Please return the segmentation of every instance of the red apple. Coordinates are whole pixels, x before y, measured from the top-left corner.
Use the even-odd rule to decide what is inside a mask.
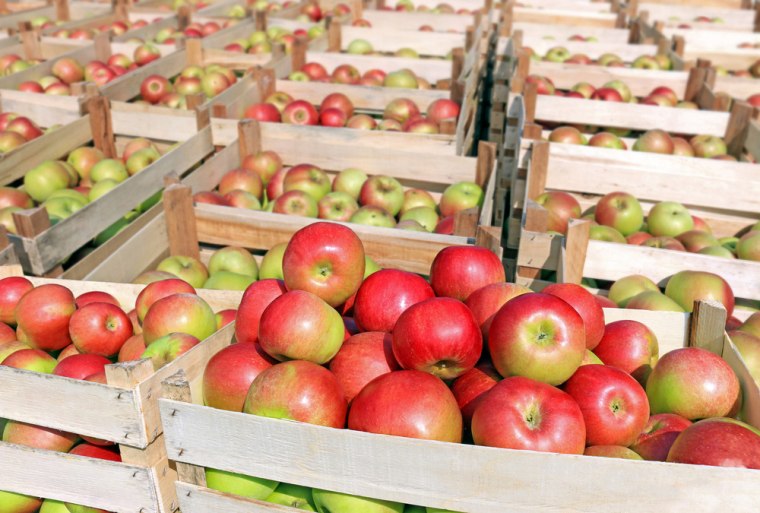
[[[576,284],[567,283],[563,284],[552,284],[542,290],[543,293],[553,295],[562,299],[572,306],[576,310],[583,320],[586,336],[586,348],[592,350],[598,345],[605,332],[605,327],[604,314],[602,309],[591,293],[581,286]]]
[[[489,284],[505,282],[505,271],[499,258],[492,252],[484,248],[473,246],[453,246],[442,249],[436,256],[429,272],[431,285],[436,295],[450,297],[464,301],[475,291]]]
[[[469,429],[474,411],[489,391],[502,379],[492,364],[487,362],[480,363],[456,379],[452,384],[451,389],[456,399],[462,413],[465,427]]]
[[[264,122],[281,122],[281,115],[277,107],[270,103],[256,103],[246,108],[242,118],[249,119],[253,119]]]
[[[90,292],[86,292],[77,296],[75,301],[77,308],[81,308],[91,303],[101,302],[102,303],[109,303],[118,307],[120,307],[120,302],[110,294],[102,291],[92,291]]]
[[[156,104],[160,102],[164,96],[173,91],[173,87],[167,78],[160,75],[155,74],[149,76],[142,81],[140,88],[140,94],[145,100],[153,104]]]
[[[443,121],[448,119],[452,119],[456,120],[460,111],[459,105],[455,102],[449,99],[439,99],[432,102],[428,107],[426,113],[428,118],[439,124]]]
[[[560,191],[550,191],[540,195],[535,201],[544,207],[548,212],[547,230],[562,234],[566,234],[569,220],[580,218],[582,213],[580,205],[576,199],[568,193]]]
[[[60,285],[54,284],[44,284],[26,293],[18,302],[15,311],[18,327],[25,335],[19,339],[34,348],[51,351],[62,349],[72,343],[68,329],[69,321],[76,308],[74,297],[70,290]]]
[[[248,392],[253,381],[261,372],[273,365],[274,361],[255,343],[237,343],[229,346],[216,353],[207,363],[203,376],[203,396],[204,404],[211,407],[231,411],[242,412]]]
[[[96,445],[88,443],[83,443],[78,445],[68,452],[70,453],[68,454],[110,461],[118,462],[122,461],[121,457],[116,448],[106,448]]]
[[[78,439],[77,435],[57,430],[25,423],[9,420],[5,426],[2,439],[3,442],[16,444],[43,450],[67,453],[74,445]]]
[[[117,355],[122,346],[133,334],[132,324],[126,313],[119,307],[109,303],[96,302],[88,304],[74,312],[70,319],[69,332],[74,345],[81,353],[89,353],[109,357]]]
[[[0,322],[10,325],[16,325],[16,321],[15,310],[18,302],[25,294],[35,287],[27,278],[21,277],[7,277],[0,280]]]
[[[671,447],[680,433],[692,424],[690,421],[678,415],[667,413],[658,414],[652,415],[642,431],[634,442],[630,447],[645,460],[652,461],[666,461],[669,452]]]
[[[143,321],[143,337],[148,346],[158,339],[174,333],[181,333],[191,335],[200,340],[204,340],[216,331],[216,319],[213,311],[203,299],[193,294],[185,293],[181,293],[168,296],[158,300],[151,306]]]
[[[327,109],[333,108],[342,111],[345,115],[346,119],[350,118],[354,113],[354,106],[350,99],[344,93],[332,93],[324,98],[318,110],[321,112]]]
[[[94,354],[77,354],[68,357],[60,361],[54,370],[53,374],[59,376],[82,380],[94,374],[100,373],[105,371],[105,366],[111,363],[108,359],[102,356]]]
[[[753,469],[760,469],[760,433],[757,429],[738,421],[731,419],[714,418],[700,421],[686,428],[675,441],[668,454],[667,462],[729,467],[737,467]]]
[[[141,356],[145,351],[147,347],[142,334],[136,334],[129,338],[122,346],[117,357],[117,361],[120,362],[139,360]]]
[[[235,329],[235,338],[240,343],[253,343],[258,341],[259,326],[262,313],[271,303],[275,299],[285,293],[287,290],[284,284],[281,280],[269,279],[266,279],[252,283],[244,293],[237,311]]]
[[[606,325],[603,338],[593,351],[601,360],[604,364],[616,367],[628,373],[641,384],[645,385],[650,372],[658,360],[659,348],[656,336],[646,325],[634,320],[619,320]]]
[[[316,108],[310,103],[304,100],[296,100],[289,103],[282,112],[282,122],[287,124],[308,125],[318,125],[319,115]]]
[[[487,342],[488,338],[488,332],[495,315],[502,306],[508,301],[516,296],[531,292],[529,288],[519,285],[503,282],[489,284],[480,288],[470,294],[465,302],[468,307],[481,328],[483,340]]]
[[[329,367],[338,380],[346,396],[346,400],[350,403],[357,394],[370,382],[378,376],[395,371],[400,368],[393,354],[392,347],[392,336],[388,333],[373,331],[353,335],[346,340],[337,354],[331,361]]]
[[[383,269],[374,273],[365,279],[358,290],[354,305],[354,317],[359,327],[364,331],[380,331],[391,332],[401,314],[413,305],[436,296],[429,284],[419,275],[404,271],[392,269]]]
[[[158,300],[175,294],[184,293],[195,294],[196,290],[184,280],[177,278],[171,278],[154,282],[147,285],[138,295],[135,301],[135,309],[138,320],[142,323],[151,306]]]

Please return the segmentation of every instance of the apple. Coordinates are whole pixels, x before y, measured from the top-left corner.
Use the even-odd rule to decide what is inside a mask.
[[[463,374],[475,366],[480,357],[483,344],[479,326],[467,307],[459,301],[446,297],[428,299],[410,306],[399,317],[393,329],[393,353],[402,368],[420,370],[430,373],[443,379],[453,379]]]
[[[383,115],[383,119],[391,119],[403,124],[403,123],[420,115],[420,111],[415,102],[406,98],[396,98],[386,105]]]
[[[259,267],[259,280],[270,279],[283,279],[282,264],[283,256],[288,243],[280,243],[270,248],[264,256]]]
[[[150,43],[145,43],[136,48],[133,54],[133,59],[136,65],[141,67],[151,62],[160,58],[161,56],[160,50],[154,45]]]
[[[232,83],[224,73],[216,71],[208,73],[201,79],[201,84],[203,92],[207,97],[212,98],[216,96],[228,88]]]
[[[146,315],[142,324],[144,340],[148,346],[161,337],[174,333],[181,333],[191,335],[199,340],[203,340],[213,334],[216,330],[216,321],[214,313],[208,304],[201,297],[187,293],[179,293],[162,298],[153,303]]]
[[[482,362],[463,374],[454,381],[451,387],[452,392],[456,399],[462,413],[464,422],[466,429],[470,428],[473,414],[475,410],[486,395],[502,378],[490,362]]]
[[[52,374],[59,376],[82,380],[92,375],[106,372],[104,367],[112,362],[103,356],[95,354],[73,354],[59,361]]]
[[[620,307],[625,308],[629,300],[642,292],[651,291],[659,293],[659,287],[650,279],[641,275],[631,275],[617,280],[611,287],[609,291],[608,297]]]
[[[222,271],[227,271],[251,277],[255,280],[258,276],[258,265],[252,254],[247,250],[243,248],[230,246],[218,250],[211,256],[208,266],[209,273],[212,275]]]
[[[353,214],[357,211],[359,207],[355,200],[349,194],[342,192],[330,192],[318,201],[318,217],[324,219],[336,221],[348,222]]]
[[[655,236],[667,236],[674,237],[693,229],[694,223],[692,218],[687,209],[679,203],[673,202],[661,202],[653,206],[647,217],[647,223],[649,232]]]
[[[571,195],[565,192],[559,191],[550,191],[542,194],[535,200],[549,212],[547,226],[547,230],[563,234],[567,233],[567,227],[569,219],[574,218],[580,218],[582,213],[580,205],[576,199]]]
[[[77,172],[82,180],[89,180],[91,170],[93,166],[105,158],[105,155],[98,148],[90,147],[81,147],[72,151],[67,158],[67,163],[73,167]]]
[[[355,512],[370,513],[403,513],[405,510],[405,504],[385,500],[356,496],[338,492],[317,489],[315,488],[312,492],[314,502],[318,511],[334,513],[351,513]]]
[[[602,225],[592,225],[590,229],[589,236],[590,240],[597,240],[607,242],[624,244],[628,243],[626,239],[620,232],[611,227]]]
[[[208,271],[204,264],[195,258],[180,255],[178,256],[168,257],[161,261],[157,267],[157,271],[163,271],[168,272],[183,280],[195,288],[201,288],[208,278]]]
[[[377,127],[377,123],[374,118],[366,114],[356,114],[347,120],[346,127],[349,128],[363,130],[373,130]]]
[[[188,351],[200,343],[200,339],[186,333],[173,332],[168,334],[154,339],[149,342],[146,349],[140,357],[142,359],[150,359],[153,365],[154,370],[158,370]]]
[[[25,336],[20,341],[27,343],[33,348],[52,351],[62,349],[72,343],[68,330],[69,321],[76,308],[74,297],[70,290],[60,285],[54,284],[45,284],[28,291],[17,303],[15,310],[16,323]]]
[[[750,374],[756,383],[760,384],[760,338],[757,337],[745,331],[734,330],[727,333],[739,352]]]
[[[522,376],[554,385],[563,383],[576,371],[584,357],[586,346],[586,341],[583,320],[573,307],[563,300],[551,295],[538,293],[520,295],[509,300],[495,315],[489,331],[488,344],[493,364],[502,376]]]
[[[644,291],[629,299],[626,305],[627,309],[637,309],[661,311],[685,312],[684,308],[667,296],[663,294],[659,291]]]
[[[186,293],[195,294],[195,288],[185,281],[178,278],[171,278],[153,282],[147,285],[138,295],[135,301],[135,309],[137,317],[141,324],[144,319],[150,307],[158,300],[171,295],[181,293]]]
[[[84,70],[80,64],[74,59],[66,57],[57,60],[53,65],[51,71],[53,75],[68,85],[77,82],[83,81],[84,77]]]
[[[307,511],[316,512],[317,510],[312,497],[312,489],[307,487],[295,485],[287,483],[280,483],[276,490],[265,499],[265,502],[287,506],[295,509]]]
[[[219,311],[215,313],[216,321],[216,326],[217,330],[220,330],[226,326],[234,322],[236,317],[237,309],[227,309]]]
[[[458,182],[447,187],[442,195],[439,208],[442,216],[446,217],[457,213],[461,211],[482,206],[484,198],[484,193],[481,187],[473,182]]]
[[[347,47],[347,53],[355,55],[366,55],[370,54],[374,52],[372,45],[367,41],[363,39],[356,39],[351,41]]]
[[[397,436],[460,443],[462,438],[462,416],[453,394],[441,380],[430,374],[415,370],[401,370],[381,375],[370,382],[354,397],[348,419],[348,429]]]
[[[125,165],[121,160],[111,159],[104,159],[95,164],[91,169],[90,174],[90,179],[95,184],[105,179],[113,180],[120,183],[127,179],[129,176]]]
[[[704,349],[692,347],[673,350],[662,356],[650,375],[647,383],[646,390],[652,413],[674,413],[690,420],[712,417],[729,416],[736,407],[740,396],[739,382],[730,366],[720,357]]]
[[[674,301],[687,312],[692,312],[695,300],[713,300],[722,304],[726,309],[728,316],[732,315],[735,303],[734,295],[730,286],[723,278],[716,274],[700,271],[682,271],[669,278],[664,294]]]
[[[568,144],[585,145],[587,142],[585,136],[576,127],[570,126],[565,126],[554,129],[549,135],[549,141],[557,143]]]
[[[26,278],[13,276],[0,279],[0,322],[13,326],[16,326],[16,317],[15,310],[20,299],[35,286]]]
[[[672,137],[662,130],[657,129],[647,131],[637,139],[632,147],[633,151],[638,151],[665,154],[673,154],[675,148]]]
[[[92,291],[80,294],[75,300],[77,308],[81,308],[90,303],[100,302],[109,303],[120,308],[120,304],[117,299],[107,292],[99,291]]]
[[[354,307],[354,318],[363,331],[380,331],[391,332],[401,314],[411,306],[420,302],[434,297],[433,291],[429,284],[418,275],[403,271],[387,269],[378,271],[363,281],[357,292]]]
[[[583,454],[587,456],[600,457],[617,458],[633,460],[642,460],[642,457],[630,449],[626,447],[618,445],[596,445],[587,447]]]
[[[501,282],[486,285],[472,292],[467,298],[465,303],[471,311],[476,321],[480,325],[483,340],[487,342],[489,329],[495,315],[502,306],[508,301],[514,297],[531,292],[529,288],[517,284]]]
[[[264,351],[277,360],[281,361],[294,359],[310,361],[319,364],[324,364],[336,355],[343,341],[344,328],[342,319],[337,311],[315,294],[301,290],[292,290],[274,299],[261,315],[258,336],[258,341]]]
[[[274,361],[255,343],[242,342],[230,345],[217,353],[210,359],[204,371],[203,378],[203,396],[204,404],[211,407],[232,411],[242,412],[246,397],[251,384],[260,373],[273,365]]]
[[[505,281],[505,271],[499,258],[489,250],[476,246],[450,246],[440,251],[433,260],[430,271],[430,283],[437,296],[451,297],[460,301],[464,301],[475,291],[487,285]]]
[[[311,104],[304,100],[296,100],[289,103],[282,112],[282,122],[287,124],[310,125],[318,125],[319,115],[316,108]]]
[[[261,281],[255,282],[249,286],[244,293],[237,311],[235,327],[235,338],[240,343],[253,343],[258,341],[259,326],[262,312],[270,305],[272,301],[286,292],[285,284],[282,281],[273,279],[262,279]]]
[[[29,171],[24,176],[24,190],[36,201],[40,203],[45,201],[55,191],[67,188],[70,184],[70,177],[67,171],[60,161],[45,161]]]
[[[300,190],[293,190],[280,195],[274,202],[272,212],[277,213],[295,215],[306,217],[311,217],[316,218],[318,215],[318,206],[317,202],[312,196],[305,192]]]
[[[57,364],[57,360],[41,349],[34,349],[28,348],[28,344],[24,344],[26,348],[21,348],[10,353],[6,356],[0,364],[8,367],[32,371],[37,373],[50,374],[53,372]]]
[[[545,383],[518,376],[507,378],[494,385],[476,407],[472,419],[472,430],[473,440],[476,445],[567,454],[582,454],[585,448],[586,432],[582,413],[578,405],[569,394]]]
[[[213,290],[234,290],[243,291],[256,280],[250,276],[240,274],[228,271],[219,271],[210,275],[210,276],[201,288]]]
[[[144,339],[141,333],[132,336],[123,344],[117,357],[118,362],[130,361],[135,360],[139,360],[146,348]]]
[[[390,214],[394,216],[398,214],[403,204],[404,198],[404,194],[403,187],[397,179],[387,176],[378,175],[371,177],[365,181],[360,192],[359,201],[363,206],[373,206],[382,208]]]
[[[634,320],[620,320],[608,324],[605,329],[603,338],[594,350],[595,355],[605,364],[616,367],[628,373],[641,384],[645,385],[651,371],[657,362],[659,353],[659,346],[656,336],[646,325]]]
[[[402,131],[410,133],[433,134],[438,134],[440,131],[438,124],[422,116],[409,119],[403,126]]]
[[[262,500],[269,496],[278,486],[279,482],[210,468],[206,468],[205,472],[206,486],[210,489],[239,496],[258,500]]]
[[[270,103],[256,103],[246,108],[243,115],[243,119],[253,119],[264,122],[279,122],[282,120],[280,110],[274,105]]]
[[[326,70],[323,65],[318,63],[312,62],[308,62],[301,67],[301,71],[305,73],[312,80],[318,80],[326,78],[329,76]]]
[[[639,230],[642,226],[644,221],[642,208],[637,199],[628,193],[620,192],[613,192],[606,195],[599,200],[595,209],[595,220],[600,224],[609,226],[614,228],[626,237]]]
[[[121,462],[122,460],[120,455],[115,448],[110,448],[103,447],[90,443],[83,443],[78,445],[68,452],[69,454],[91,458],[93,458],[117,462]]]
[[[609,132],[601,132],[596,134],[588,141],[588,146],[622,150],[628,149],[625,142],[616,135]]]
[[[344,428],[346,420],[347,404],[341,385],[330,371],[312,362],[300,360],[293,360],[274,365],[262,371],[254,380],[249,390],[243,410],[244,413],[291,420],[338,428]]]
[[[356,85],[360,83],[361,76],[357,68],[349,64],[342,64],[335,68],[332,73],[331,76],[334,82],[339,84]]]
[[[249,155],[244,158],[241,163],[242,168],[252,171],[259,175],[264,185],[267,185],[275,174],[282,169],[282,160],[275,152],[269,151],[263,151],[253,155]]]
[[[692,425],[683,430],[673,444],[668,454],[667,462],[686,463],[701,465],[738,467],[754,469],[760,469],[760,432],[748,424],[732,419],[715,418],[703,420]]]
[[[333,223],[318,222],[302,228],[293,235],[283,256],[283,271],[285,284],[289,290],[305,290],[315,294],[331,306],[335,307],[343,303],[357,292],[364,276],[364,249],[361,241],[354,232],[344,226]]]
[[[644,459],[650,461],[666,461],[669,452],[671,447],[680,433],[692,424],[689,420],[675,414],[666,413],[652,415],[642,431],[630,447],[634,451]]]
[[[130,320],[120,307],[108,303],[96,302],[84,306],[75,311],[70,319],[69,332],[73,343],[77,350],[83,353],[89,353],[106,357],[111,357],[117,354],[127,339],[133,335],[132,325]]]
[[[26,141],[30,141],[44,134],[43,131],[32,121],[29,118],[20,116],[10,121],[5,130],[16,133],[22,136]]]
[[[714,158],[714,157],[727,154],[727,147],[724,141],[720,137],[705,135],[696,135],[689,141],[694,150],[694,156],[702,158]]]
[[[318,110],[321,112],[327,109],[336,109],[344,113],[346,119],[350,118],[354,113],[354,106],[350,99],[344,93],[332,93],[324,98]]]
[[[550,62],[554,62],[559,63],[566,61],[570,56],[570,52],[567,48],[563,47],[553,47],[548,50],[545,56],[545,59]]]
[[[383,208],[370,206],[363,206],[358,209],[351,218],[350,222],[369,226],[386,227],[391,228],[395,227],[396,223],[395,219],[386,211]]]
[[[74,445],[79,437],[74,434],[44,427],[10,420],[8,420],[3,431],[2,441],[5,442],[43,450],[65,453],[69,451]]]
[[[0,154],[8,153],[21,146],[28,141],[20,134],[16,132],[12,131],[5,131],[0,133]]]
[[[402,229],[402,224],[412,222],[419,227],[420,232],[421,231],[433,232],[439,220],[439,217],[435,209],[427,206],[419,206],[406,211],[400,217],[400,221],[397,227]]]
[[[549,294],[558,297],[566,302],[576,310],[583,320],[585,331],[586,349],[593,350],[598,345],[605,332],[605,327],[604,314],[602,309],[591,293],[581,286],[573,283],[566,283],[562,284],[552,284],[542,290],[543,294]]]
[[[166,94],[173,92],[173,87],[167,78],[161,75],[154,74],[145,78],[142,82],[140,88],[140,93],[143,99],[153,104],[157,104]]]
[[[331,188],[330,180],[327,174],[322,170],[310,164],[300,164],[290,168],[283,180],[283,188],[284,192],[299,190],[309,194],[315,201],[319,201],[323,197],[330,192]]]

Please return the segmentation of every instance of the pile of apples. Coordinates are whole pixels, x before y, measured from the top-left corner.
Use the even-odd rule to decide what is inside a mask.
[[[18,54],[10,53],[12,54],[6,54],[0,57],[0,76],[8,76],[25,70],[41,63],[41,60],[33,59],[24,59]]]
[[[71,94],[71,85],[78,82],[88,81],[102,86],[131,71],[161,58],[160,50],[150,43],[146,43],[135,48],[132,60],[126,55],[118,53],[111,55],[107,61],[93,60],[82,66],[77,60],[67,57],[61,58],[56,61],[51,69],[52,75],[46,75],[36,80],[22,82],[18,87],[19,91],[67,96]]]
[[[425,79],[416,75],[413,71],[407,68],[392,71],[388,73],[379,69],[372,69],[367,71],[362,75],[355,66],[348,64],[339,65],[329,73],[323,65],[315,62],[305,63],[301,69],[293,72],[288,76],[288,80],[299,81],[313,81],[327,83],[397,88],[420,89],[430,89],[434,87]]]
[[[176,359],[220,328],[221,320],[191,286],[179,279],[167,280],[145,287],[128,310],[110,294],[100,291],[87,292],[77,297],[66,287],[56,284],[34,285],[23,276],[0,279],[0,365],[23,370],[106,384],[105,366],[115,362],[150,359],[156,369]],[[10,420],[0,420],[3,442],[19,444],[39,449],[121,462],[118,446],[107,441]],[[41,499],[0,491],[0,504],[6,507],[13,505],[8,511],[35,511],[44,503]],[[74,513],[97,513],[101,511],[68,503],[64,509]]]
[[[163,75],[155,74],[146,77],[140,85],[140,102],[177,109],[187,109],[187,95],[202,94],[207,98],[212,98],[224,91],[236,82],[237,78],[233,70],[217,64],[211,64],[204,67],[193,65],[186,66],[172,82]]]
[[[362,170],[353,168],[342,170],[331,180],[327,172],[313,165],[304,163],[285,168],[280,157],[271,151],[245,157],[240,167],[227,172],[222,178],[217,191],[197,192],[194,197],[195,202],[259,210],[263,208],[271,212],[383,227],[452,234],[455,213],[482,205],[484,197],[483,189],[473,182],[464,181],[448,186],[437,203],[431,192],[416,188],[405,189],[399,181],[393,177],[379,175],[368,177]]]
[[[61,38],[65,38],[77,40],[92,40],[98,33],[111,32],[116,36],[122,35],[128,31],[135,30],[142,28],[148,25],[148,21],[144,20],[138,20],[134,22],[127,20],[117,20],[96,28],[60,29],[51,33],[51,37]],[[153,21],[161,21],[160,17]]]
[[[25,173],[23,181],[23,188],[0,187],[0,222],[9,233],[18,233],[13,218],[13,213],[39,205],[44,206],[52,223],[57,223],[114,189],[122,182],[141,171],[160,158],[161,154],[156,146],[148,139],[135,139],[126,144],[120,158],[108,159],[98,148],[87,146],[78,148],[70,152],[65,161],[46,161]],[[136,211],[130,213],[96,238],[96,245],[100,245],[157,201],[159,197],[154,197],[140,205],[136,205]]]
[[[634,151],[686,157],[707,158],[717,160],[737,161],[735,157],[727,153],[728,149],[724,140],[720,137],[707,135],[697,135],[688,140],[682,137],[672,136],[663,130],[655,129],[644,132],[634,142],[631,148]],[[578,128],[574,126],[563,126],[551,131],[547,140],[554,143],[584,145],[622,150],[628,149],[625,142],[620,136],[630,135],[630,130],[625,129],[607,128],[589,138]],[[596,127],[580,127],[585,130],[595,132]]]
[[[618,55],[611,53],[606,53],[594,59],[584,54],[573,54],[566,48],[562,46],[550,48],[543,57],[539,55],[530,47],[523,47],[530,52],[531,59],[539,61],[543,61],[559,63],[602,66],[607,67],[629,67],[637,69],[662,70],[668,70],[672,69],[672,62],[665,54],[649,55],[643,55],[636,58],[632,63],[628,64]]]
[[[203,401],[211,407],[338,428],[405,437],[523,450],[698,464],[760,468],[760,432],[734,418],[740,411],[740,385],[732,368],[718,356],[700,348],[682,348],[660,356],[656,335],[641,322],[626,320],[605,324],[600,300],[578,284],[555,284],[538,293],[505,281],[500,259],[486,249],[470,246],[447,247],[435,257],[427,279],[412,273],[390,269],[378,270],[365,278],[365,256],[360,239],[344,225],[317,222],[298,231],[285,247],[282,262],[283,280],[261,279],[246,290],[236,315],[235,342],[209,359],[203,378]],[[214,486],[222,491],[255,490],[255,498],[266,500],[279,483],[206,469]],[[353,497],[329,510],[335,513],[361,511],[368,498]],[[700,288],[681,291],[683,300],[712,298]],[[404,512],[403,504],[385,503],[382,512]]]
[[[29,118],[13,112],[0,113],[0,154],[4,154],[14,150],[27,142],[39,137],[48,131],[58,128],[58,126],[54,126],[45,131]]]
[[[386,105],[380,122],[368,114],[356,114],[353,104],[349,98],[342,93],[333,93],[325,97],[318,108],[305,100],[295,100],[287,93],[279,91],[266,98],[264,102],[251,105],[245,110],[243,118],[267,122],[278,122],[301,125],[317,125],[333,127],[345,127],[366,130],[399,131],[417,133],[440,134],[440,123],[446,120],[456,120],[459,114],[460,108],[458,104],[448,99],[439,99],[429,105],[426,114],[422,115],[420,110],[414,101],[406,98],[396,98]]]
[[[347,45],[346,53],[356,55],[379,55],[380,53],[375,51],[374,48],[370,42],[364,39],[354,39]],[[416,59],[420,58],[420,54],[412,48],[406,47],[399,49],[391,55],[397,57],[411,59]],[[445,59],[451,59],[452,54],[450,51]],[[426,56],[426,58],[434,59],[439,57],[433,56]]]
[[[305,37],[311,40],[321,36],[325,31],[324,27],[320,25],[314,25],[307,30],[303,29],[298,29],[291,31],[282,27],[276,26],[269,27],[266,31],[256,31],[246,38],[240,38],[233,41],[225,46],[223,50],[237,53],[260,54],[267,54],[272,53],[274,44],[283,44],[285,48],[286,54],[290,54],[293,45],[297,37]]]
[[[381,10],[391,11],[393,10],[401,12],[425,12],[431,14],[451,14],[472,15],[479,11],[464,8],[456,9],[449,4],[445,3],[441,3],[432,8],[425,5],[419,5],[415,7],[413,0],[398,0],[394,6],[396,7],[386,6]]]
[[[584,218],[593,220],[590,235],[591,239],[616,243],[637,245],[697,253],[731,259],[736,258],[753,261],[760,261],[760,221],[741,230],[735,235],[718,238],[713,235],[710,226],[702,219],[689,213],[688,209],[679,203],[666,201],[655,204],[645,218],[640,202],[633,195],[623,192],[612,192],[602,197],[595,206],[582,213],[580,204],[573,195],[560,191],[549,191],[538,197],[536,201],[549,211],[548,230],[565,235],[569,218]]]

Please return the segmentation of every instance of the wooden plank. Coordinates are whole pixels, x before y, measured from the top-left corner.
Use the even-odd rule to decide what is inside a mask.
[[[165,190],[163,195],[164,215],[166,219],[167,235],[171,255],[178,255],[199,258],[198,238],[193,207],[192,191],[190,187],[179,185],[171,185]]]
[[[583,277],[583,273],[586,257],[586,253],[588,245],[591,222],[584,220],[571,219],[568,225],[567,234],[565,238],[565,244],[563,248],[564,256],[560,261],[560,265],[558,271],[558,282],[563,283],[573,283],[580,284]]]
[[[689,346],[706,349],[718,355],[722,354],[726,325],[727,313],[722,304],[716,301],[700,301],[695,303],[692,315],[692,327],[689,339]]]
[[[440,443],[335,429],[212,409],[175,401],[161,400],[162,415],[170,457],[179,461],[353,494],[473,513],[492,513],[507,508],[511,511],[547,511],[561,504],[565,511],[604,512],[647,512],[658,506],[669,510],[708,509],[721,503],[726,494],[730,494],[733,511],[753,511],[760,497],[760,491],[755,485],[758,472],[744,469],[681,465],[656,462],[632,462],[619,459],[594,458],[450,444],[443,451]],[[648,481],[653,479],[662,486],[630,489],[630,481],[639,477]],[[605,500],[589,499],[590,494]]]
[[[200,486],[193,485],[186,482],[177,482],[176,486],[180,497],[180,508],[185,513],[207,513],[211,511],[223,511],[227,513],[291,513],[295,510],[289,506],[277,505],[243,497],[219,492]]]
[[[185,373],[180,371],[162,382],[162,397],[167,399],[189,403],[192,403],[192,398],[190,386],[185,377]],[[203,467],[177,462],[176,464],[178,480],[183,483],[200,486],[206,486],[205,471]]]

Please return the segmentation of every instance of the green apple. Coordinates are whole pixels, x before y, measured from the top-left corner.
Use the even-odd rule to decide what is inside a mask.
[[[414,74],[407,70],[400,70],[388,73],[385,77],[383,84],[384,87],[395,88],[402,88],[417,89],[419,85],[417,79]]]
[[[208,271],[204,264],[195,258],[186,256],[178,255],[179,256],[168,257],[159,263],[156,270],[167,272],[187,282],[195,288],[201,288],[208,278]]]
[[[65,504],[62,502],[50,499],[45,499],[38,513],[69,513],[69,511]]]
[[[685,310],[677,303],[667,296],[658,291],[645,291],[631,298],[627,303],[626,308],[633,309],[637,309],[663,311],[685,312]]]
[[[682,271],[671,276],[665,288],[665,295],[674,301],[687,312],[692,312],[695,300],[713,300],[722,303],[730,317],[735,305],[734,294],[729,284],[719,275],[702,271]]]
[[[312,497],[312,490],[306,487],[285,483],[281,483],[274,492],[264,499],[265,502],[287,506],[300,510],[316,512],[317,510]]]
[[[93,185],[88,194],[88,198],[90,202],[92,202],[98,199],[106,194],[118,186],[121,182],[108,178],[107,178],[100,181]]]
[[[437,206],[436,202],[432,195],[427,191],[423,189],[407,189],[404,193],[404,198],[400,214],[402,215],[409,210],[418,207],[428,207],[435,210]]]
[[[348,44],[347,51],[348,54],[362,55],[371,54],[374,50],[371,44],[367,41],[363,39],[355,39]]]
[[[58,198],[66,198],[71,199],[80,203],[84,206],[90,202],[87,196],[76,190],[72,189],[62,189],[52,193],[49,197],[47,201]]]
[[[734,254],[728,249],[722,246],[709,246],[699,250],[697,253],[700,254],[714,256],[722,258],[732,259],[736,258]]]
[[[57,161],[45,161],[26,173],[24,177],[24,189],[35,201],[39,203],[43,202],[55,191],[67,188],[70,184],[70,179],[67,170]]]
[[[417,59],[419,58],[419,53],[415,50],[411,48],[406,47],[398,49],[395,53],[395,56],[400,58]]]
[[[258,277],[259,273],[258,265],[252,254],[247,250],[243,248],[230,246],[217,250],[211,257],[209,261],[208,268],[209,274],[213,275],[221,271],[227,271],[250,277],[255,281]]]
[[[349,168],[342,171],[334,178],[332,186],[333,191],[340,192],[344,192],[350,195],[353,199],[358,200],[362,187],[369,177],[361,170],[353,168]]]
[[[445,190],[441,198],[439,209],[443,217],[447,217],[461,211],[476,207],[482,206],[484,199],[484,193],[481,187],[475,183],[465,181],[449,185]]]
[[[595,240],[615,243],[626,244],[627,242],[624,236],[618,231],[611,227],[602,225],[595,225],[590,227],[589,236],[590,240]]]
[[[313,499],[319,513],[403,513],[404,509],[404,504],[400,503],[376,499],[360,497],[326,490],[313,489],[312,493]]]
[[[625,308],[629,300],[641,293],[647,291],[660,292],[659,287],[650,279],[642,275],[631,275],[620,279],[613,283],[609,291],[608,298],[622,308]]]
[[[218,271],[218,272],[211,274],[202,287],[203,289],[224,290],[236,290],[243,291],[252,283],[257,280],[253,277],[229,271]]]
[[[135,209],[137,212],[143,213],[147,211],[159,202],[162,198],[163,190],[159,190],[146,200],[139,204]]]
[[[131,176],[141,171],[157,160],[161,158],[161,154],[153,147],[147,147],[134,152],[127,160],[126,165],[127,172]]]
[[[602,225],[609,226],[620,232],[623,236],[627,236],[640,230],[644,220],[643,211],[639,202],[635,197],[627,193],[621,192],[614,192],[606,195],[599,200],[596,206],[594,213],[596,222]]]
[[[45,208],[52,224],[55,224],[69,217],[76,212],[84,207],[87,204],[73,198],[63,197],[49,199],[42,204]]]
[[[104,159],[95,164],[90,171],[90,179],[95,184],[105,179],[110,179],[119,182],[119,183],[125,181],[130,176],[124,163],[119,160],[113,159]]]
[[[0,512],[6,513],[25,512],[34,513],[40,506],[43,500],[36,498],[10,492],[0,491]]]
[[[692,230],[694,226],[694,222],[692,217],[688,210],[681,203],[667,202],[661,202],[652,207],[647,218],[647,222],[650,233],[655,236],[666,236],[675,237],[685,232]]]
[[[200,343],[200,339],[188,334],[175,332],[164,336],[150,342],[146,349],[139,358],[142,359],[151,359],[155,371],[168,364]]]
[[[371,257],[365,255],[365,270],[364,277],[365,279],[372,274],[382,269]]]
[[[422,206],[413,208],[401,215],[400,221],[412,220],[418,222],[427,232],[433,232],[439,220],[437,212],[433,209],[429,207]]]
[[[394,219],[390,214],[380,207],[365,206],[361,207],[351,218],[349,222],[370,226],[395,228],[396,223]]]
[[[284,253],[288,243],[281,243],[272,247],[263,257],[259,270],[259,279],[283,279],[282,262]]]
[[[397,223],[395,227],[397,229],[410,231],[414,231],[426,233],[429,231],[424,227],[417,221],[412,219],[405,219],[407,220],[402,220]]]
[[[244,497],[260,500],[264,499],[271,495],[278,486],[278,482],[210,468],[206,468],[205,472],[207,487],[211,489]]]

